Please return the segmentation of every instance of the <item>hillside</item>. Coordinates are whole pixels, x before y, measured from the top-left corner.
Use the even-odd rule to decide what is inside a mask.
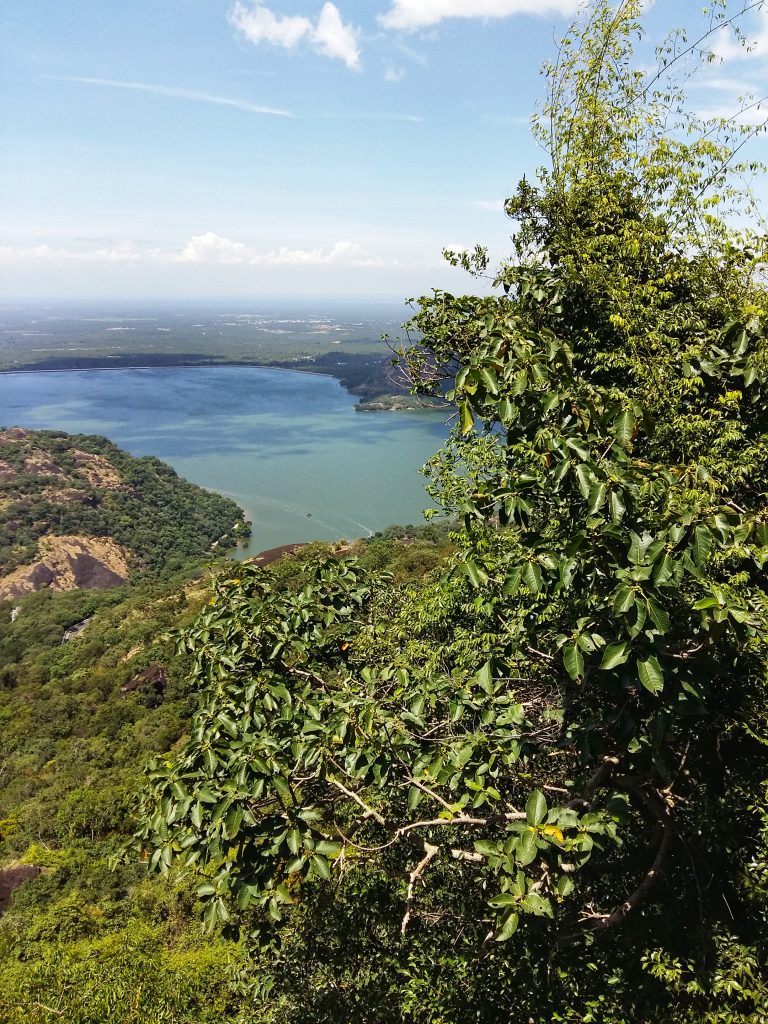
[[[248,532],[241,509],[230,500],[180,479],[171,468],[153,457],[133,458],[103,437],[11,428],[0,430],[0,598],[15,598],[48,586],[54,590],[103,589],[121,584],[132,572],[168,570],[180,565],[185,559],[205,556],[216,544],[225,547]]]

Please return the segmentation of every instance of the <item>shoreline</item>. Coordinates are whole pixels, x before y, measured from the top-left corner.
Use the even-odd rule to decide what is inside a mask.
[[[210,363],[196,362],[181,362],[133,363],[117,366],[99,366],[41,367],[28,366],[23,368],[8,368],[0,369],[1,375],[12,375],[46,373],[111,372],[145,369],[149,370],[183,368],[190,369],[242,368],[263,369],[310,374],[337,379],[341,383],[338,377],[329,372],[299,367],[290,367],[272,364],[240,361],[223,361]]]

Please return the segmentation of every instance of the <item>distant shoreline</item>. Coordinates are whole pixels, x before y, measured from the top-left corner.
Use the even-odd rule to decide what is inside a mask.
[[[167,369],[174,368],[209,369],[235,367],[302,373],[340,379],[330,372],[300,367],[290,367],[272,364],[239,361],[203,362],[181,362],[132,363],[116,366],[72,366],[62,367],[28,366],[21,368],[0,368],[0,374],[6,375],[17,374],[90,372],[121,371],[140,369]]]

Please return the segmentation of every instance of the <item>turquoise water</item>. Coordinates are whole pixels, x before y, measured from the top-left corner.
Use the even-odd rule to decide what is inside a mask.
[[[133,455],[153,454],[172,465],[179,474],[196,483],[234,498],[253,522],[252,542],[242,556],[285,543],[366,536],[391,524],[423,523],[422,510],[430,505],[418,469],[440,446],[447,430],[442,413],[356,413],[354,400],[335,379],[313,374],[245,367],[209,368],[166,368],[0,374],[0,425],[103,434]]]

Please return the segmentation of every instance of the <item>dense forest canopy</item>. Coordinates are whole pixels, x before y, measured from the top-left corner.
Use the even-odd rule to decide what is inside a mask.
[[[192,715],[179,741],[152,761],[120,871],[148,862],[147,893],[177,892],[191,914],[197,899],[210,945],[186,946],[215,952],[220,971],[208,967],[209,1003],[179,961],[179,915],[167,910],[177,941],[162,933],[177,959],[164,973],[140,928],[115,930],[111,946],[46,946],[46,976],[29,966],[34,936],[27,930],[8,954],[12,991],[74,1014],[73,988],[100,957],[121,1009],[145,957],[149,967],[132,1020],[223,1020],[283,1024],[338,1021],[468,1024],[472,1021],[757,1024],[768,1019],[768,771],[766,446],[768,439],[764,239],[733,226],[750,198],[740,187],[743,147],[755,130],[736,121],[700,122],[688,112],[678,83],[706,59],[711,32],[762,6],[716,4],[697,43],[677,34],[658,52],[658,73],[638,69],[634,52],[643,21],[639,0],[593,0],[545,70],[548,94],[534,127],[550,161],[537,177],[520,183],[506,210],[516,223],[513,258],[499,269],[492,296],[436,294],[420,299],[412,324],[421,339],[400,355],[418,393],[450,392],[460,411],[456,435],[428,466],[429,490],[458,523],[441,563],[392,572],[391,551],[311,552],[272,571],[246,565],[217,575],[199,615],[175,635]],[[481,248],[447,256],[479,275],[489,268]],[[96,995],[73,1020],[95,1021]],[[16,993],[5,999],[16,1022],[24,1002]]]

